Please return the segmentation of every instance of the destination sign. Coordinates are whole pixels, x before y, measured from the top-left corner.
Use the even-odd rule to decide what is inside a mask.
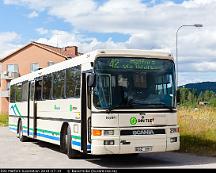
[[[134,59],[136,58],[100,58],[97,60],[96,67],[98,69],[128,69],[145,70],[157,70],[162,69],[164,65],[164,61],[167,61],[165,60],[141,58],[137,59],[139,58]]]

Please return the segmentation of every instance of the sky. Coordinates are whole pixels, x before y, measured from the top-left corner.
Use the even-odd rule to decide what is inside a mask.
[[[159,50],[169,52],[175,57],[176,51],[176,33],[178,28],[183,25],[203,24],[203,28],[197,28],[193,26],[185,26],[180,29],[177,34],[178,40],[178,84],[183,85],[187,83],[210,81],[216,81],[216,22],[215,18],[216,14],[216,0],[60,0],[0,0],[0,58],[2,58],[11,52],[33,41],[60,47],[72,45],[78,46],[79,51],[84,53],[101,48],[106,49],[134,49]]]

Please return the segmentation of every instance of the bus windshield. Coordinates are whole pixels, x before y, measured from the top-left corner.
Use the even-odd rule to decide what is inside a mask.
[[[174,65],[173,61],[164,59],[148,58],[136,58],[100,57],[95,62],[96,86],[94,87],[93,94],[93,102],[94,106],[98,109],[106,109],[110,110],[115,109],[137,109],[160,108],[167,108],[171,109],[175,107],[175,97],[176,93],[175,88],[175,75]]]

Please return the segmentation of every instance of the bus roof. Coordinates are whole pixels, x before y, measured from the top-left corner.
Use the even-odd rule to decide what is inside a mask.
[[[59,63],[53,65],[34,72],[24,75],[11,81],[11,85],[25,81],[30,81],[38,77],[51,73],[75,66],[80,65],[88,64],[89,67],[92,61],[93,63],[97,57],[108,57],[112,56],[119,57],[129,57],[144,58],[142,57],[149,58],[153,58],[173,60],[173,58],[171,54],[167,52],[162,52],[149,50],[129,49],[98,49],[100,50],[96,50],[89,53],[87,53]]]

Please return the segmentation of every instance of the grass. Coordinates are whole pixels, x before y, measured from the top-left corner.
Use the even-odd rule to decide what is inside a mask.
[[[8,115],[6,115],[2,114],[4,115],[0,115],[0,126],[8,126]]]
[[[180,135],[181,144],[180,151],[185,152],[191,153],[195,153],[201,155],[216,156],[216,108],[212,107],[186,108],[188,107],[179,107],[178,110],[178,117],[180,128]]]

